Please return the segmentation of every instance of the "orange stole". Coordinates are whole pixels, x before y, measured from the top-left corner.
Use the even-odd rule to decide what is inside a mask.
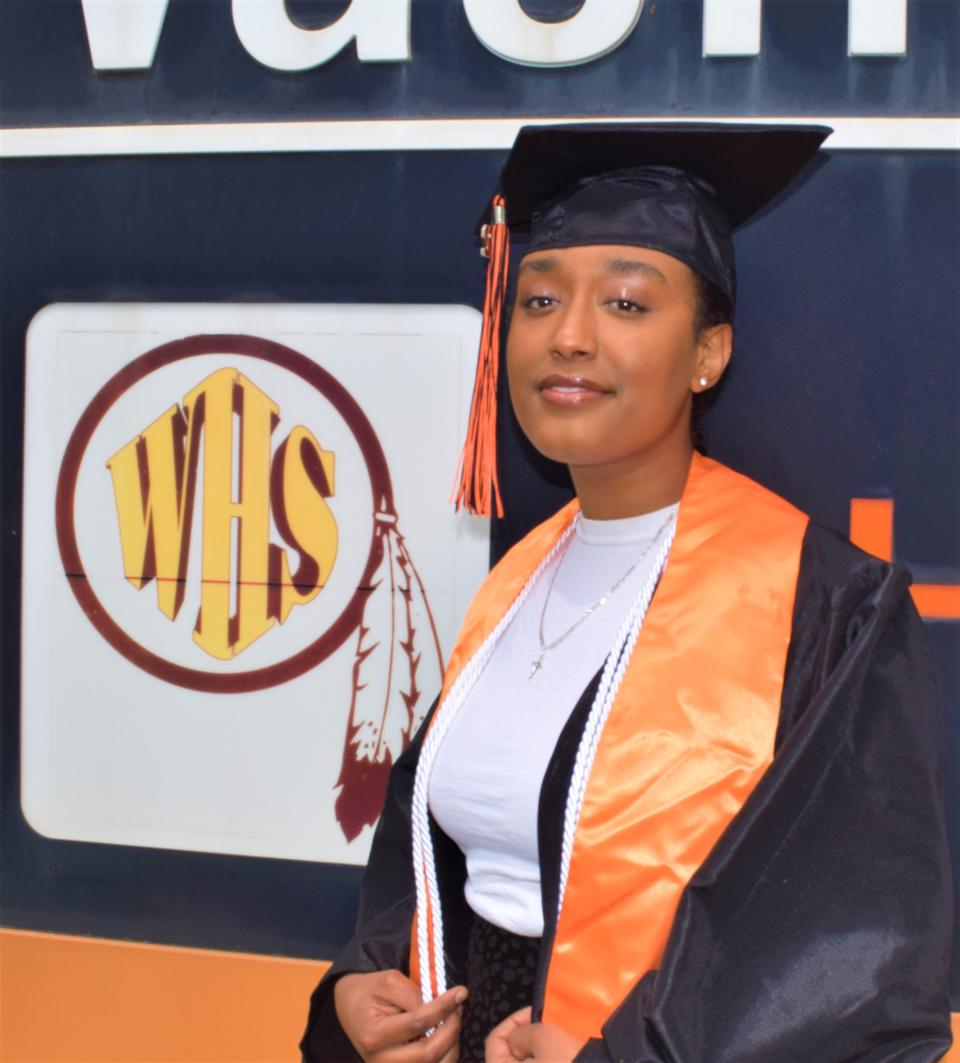
[[[695,453],[681,502],[672,550],[602,736],[590,776],[575,839],[571,867],[547,976],[544,1022],[557,1023],[582,1039],[599,1035],[602,1024],[640,977],[658,966],[682,890],[745,801],[772,759],[806,515],[752,481]],[[505,557],[478,592],[448,666],[445,692],[576,512],[575,502],[533,531]]]

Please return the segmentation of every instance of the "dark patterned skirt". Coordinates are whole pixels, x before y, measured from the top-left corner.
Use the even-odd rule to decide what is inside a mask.
[[[467,984],[470,994],[464,1006],[460,1046],[460,1063],[484,1063],[484,1043],[490,1031],[512,1013],[531,1004],[539,954],[540,938],[523,937],[504,930],[475,915],[468,941],[468,973]]]

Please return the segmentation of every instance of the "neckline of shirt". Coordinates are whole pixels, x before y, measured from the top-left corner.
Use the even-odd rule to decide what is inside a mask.
[[[660,509],[636,516],[607,520],[590,519],[581,514],[577,523],[576,536],[579,541],[587,545],[605,546],[649,542],[669,517],[675,517],[680,503],[674,503]]]

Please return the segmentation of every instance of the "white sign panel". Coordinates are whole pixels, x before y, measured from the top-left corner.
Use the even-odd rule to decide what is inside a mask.
[[[27,336],[22,665],[23,809],[35,830],[54,838],[363,864],[387,773],[438,692],[442,666],[469,598],[487,570],[487,523],[452,511],[448,501],[469,404],[481,318],[474,309],[450,306],[221,304],[56,304],[36,315]]]

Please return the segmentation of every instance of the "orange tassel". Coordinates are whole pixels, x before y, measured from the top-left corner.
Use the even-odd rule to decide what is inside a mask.
[[[483,516],[504,516],[499,488],[496,457],[496,410],[499,361],[500,331],[506,297],[510,240],[504,198],[498,194],[493,200],[493,222],[483,228],[484,253],[489,259],[487,271],[481,340],[466,438],[460,456],[454,502],[457,511],[463,506],[473,513]]]

